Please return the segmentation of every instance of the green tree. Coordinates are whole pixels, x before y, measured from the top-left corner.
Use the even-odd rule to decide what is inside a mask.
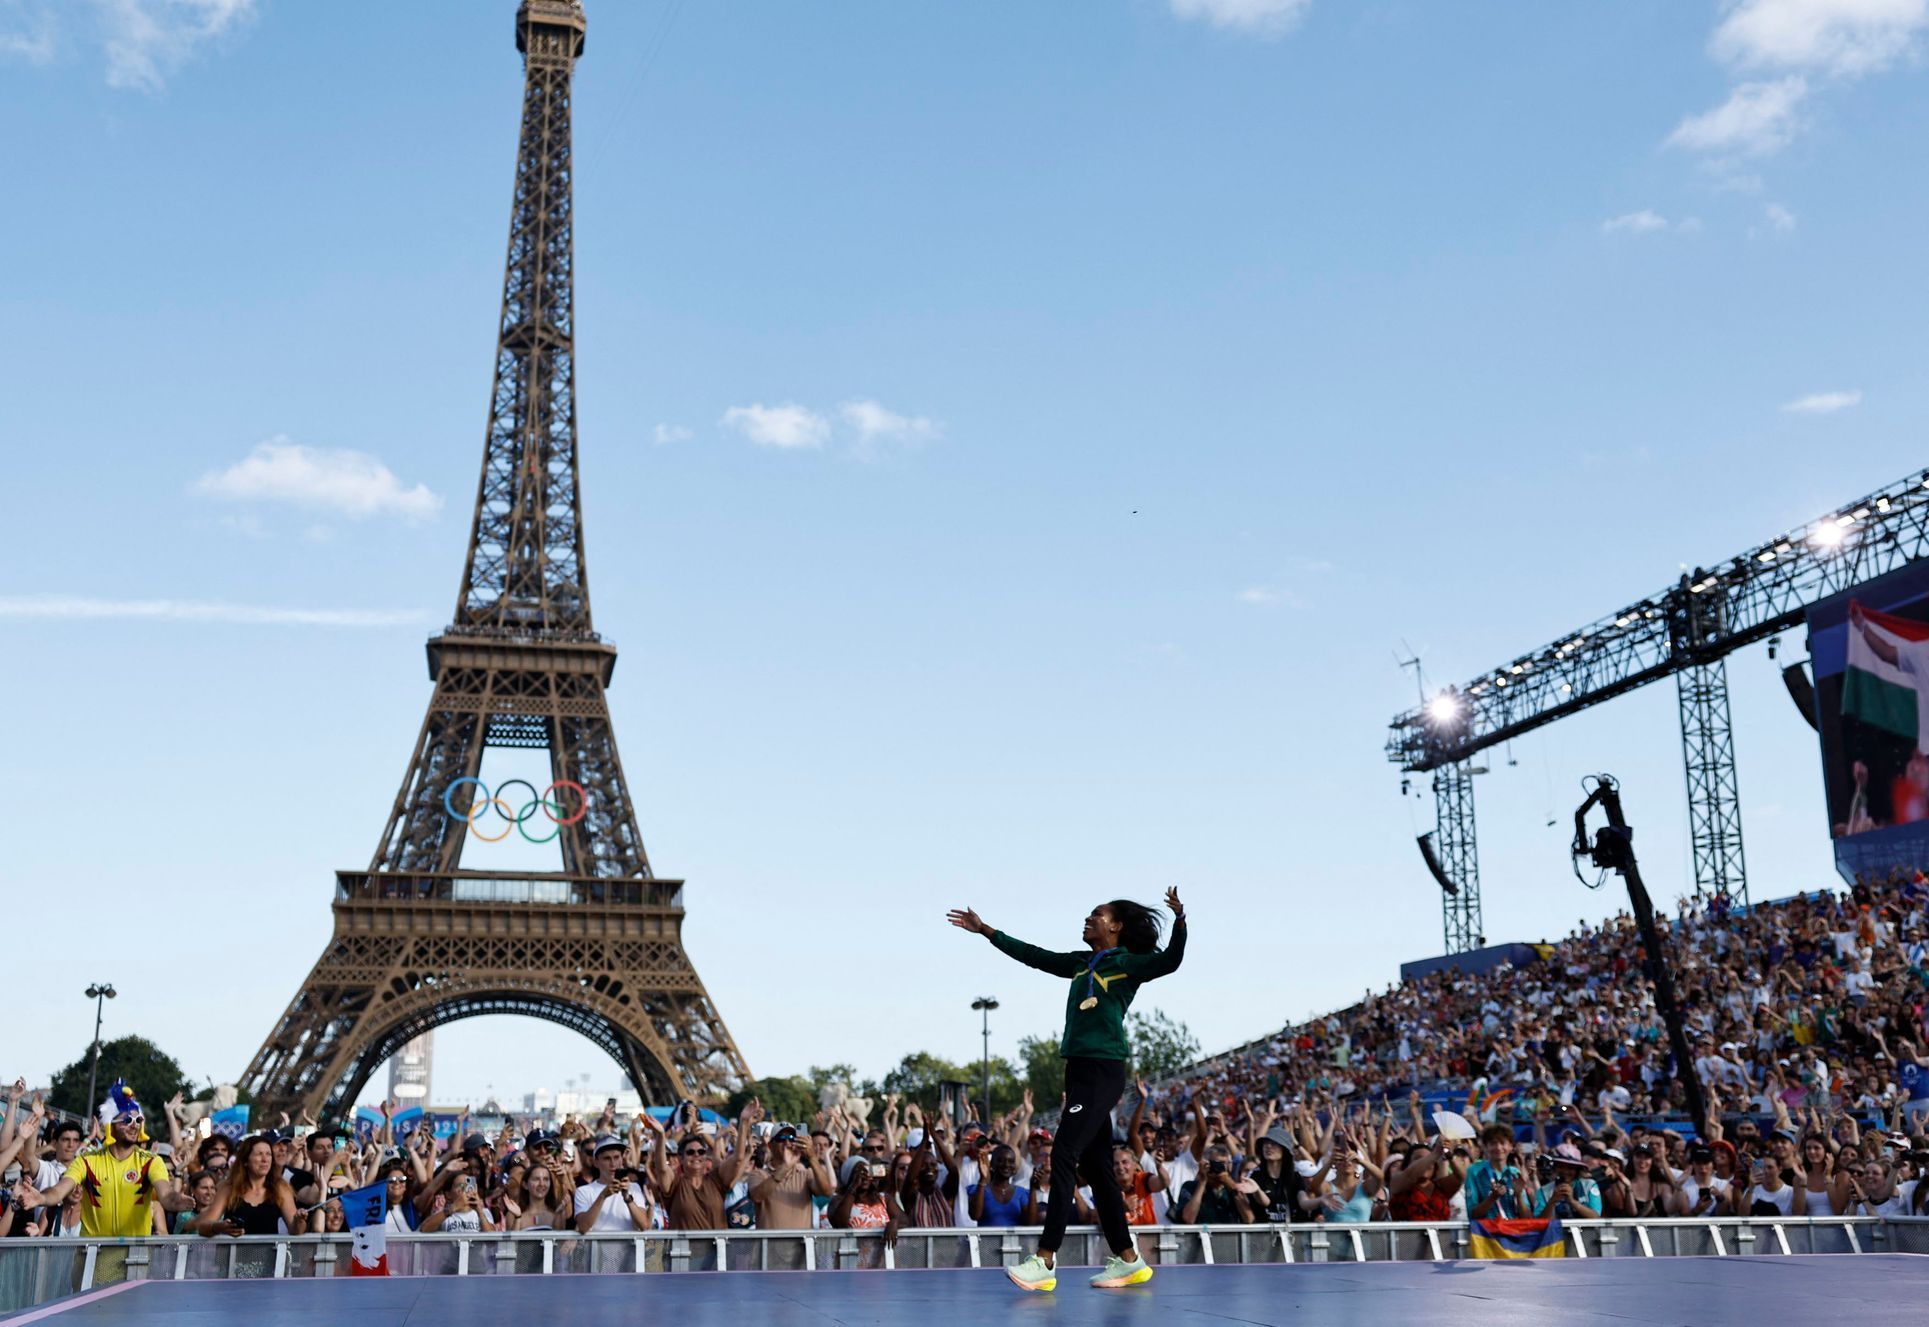
[[[993,1115],[1011,1111],[1021,1103],[1027,1080],[1021,1071],[1003,1056],[993,1056],[989,1062],[990,1110]],[[967,1076],[965,1080],[969,1085],[969,1099],[976,1103],[984,1097],[985,1064],[982,1060],[962,1066]]]
[[[730,1095],[726,1102],[726,1113],[733,1118],[740,1114],[745,1104],[754,1096],[761,1102],[766,1118],[774,1122],[810,1124],[817,1110],[817,1094],[811,1082],[804,1077],[794,1075],[754,1080]]]
[[[92,1118],[114,1080],[124,1080],[151,1119],[165,1127],[162,1111],[166,1100],[193,1087],[176,1061],[148,1039],[137,1036],[126,1036],[102,1043],[93,1102],[86,1101],[91,1061],[91,1046],[78,1060],[54,1074],[49,1096],[51,1104],[63,1110]]]
[[[882,1090],[875,1080],[861,1079],[854,1066],[841,1062],[827,1066],[811,1065],[804,1076],[816,1092],[832,1084],[844,1084],[854,1096],[877,1097]]]
[[[1135,1012],[1128,1014],[1127,1029],[1132,1055],[1128,1070],[1133,1076],[1149,1079],[1165,1078],[1199,1059],[1200,1044],[1183,1022],[1173,1019],[1160,1010],[1154,1009],[1146,1014]]]
[[[1041,1112],[1057,1109],[1064,1094],[1064,1062],[1060,1054],[1060,1035],[1056,1032],[1043,1037],[1024,1037],[1019,1044],[1019,1055],[1024,1067],[1025,1082],[1033,1094],[1035,1108]]]
[[[946,1081],[972,1083],[977,1076],[975,1072],[927,1052],[908,1053],[894,1068],[887,1072],[879,1086],[886,1093],[896,1093],[903,1102],[914,1102],[927,1113],[936,1109],[940,1098],[940,1085]]]

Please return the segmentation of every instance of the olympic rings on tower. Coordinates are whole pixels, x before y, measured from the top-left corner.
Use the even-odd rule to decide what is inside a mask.
[[[554,840],[562,827],[580,822],[587,812],[587,794],[580,784],[570,780],[557,780],[539,794],[532,783],[522,779],[512,779],[501,784],[493,795],[480,779],[465,775],[451,782],[443,796],[445,810],[450,819],[464,821],[470,833],[485,842],[500,842],[515,829],[528,842],[539,844]],[[504,822],[504,829],[496,835],[484,834],[478,824],[478,816],[490,809]],[[529,834],[527,825],[539,807],[555,828],[541,837]],[[513,813],[503,795],[515,784],[528,790],[529,799]],[[466,812],[458,811],[452,802],[455,791],[466,783],[475,787]],[[562,815],[567,799],[551,796],[561,790],[572,791],[575,799],[573,813]]]

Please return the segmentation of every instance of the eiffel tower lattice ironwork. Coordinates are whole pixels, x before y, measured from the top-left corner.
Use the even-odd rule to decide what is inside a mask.
[[[586,25],[579,0],[527,0],[517,12],[516,37],[526,75],[499,337],[486,449],[455,622],[427,644],[435,690],[407,772],[368,870],[337,873],[334,937],[243,1077],[262,1106],[340,1119],[379,1066],[413,1036],[456,1019],[491,1013],[530,1014],[572,1027],[609,1052],[648,1101],[715,1100],[749,1078],[747,1067],[681,945],[683,882],[652,876],[604,700],[617,652],[592,627],[582,535],[574,397],[571,79]],[[559,844],[563,869],[553,873],[465,871],[458,864],[472,822],[511,829],[506,811]],[[478,774],[486,746],[547,749],[553,786],[477,810]]]

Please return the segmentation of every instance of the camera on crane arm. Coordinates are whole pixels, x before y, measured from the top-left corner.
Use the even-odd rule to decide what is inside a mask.
[[[1575,813],[1575,837],[1571,848],[1576,876],[1590,889],[1599,889],[1609,871],[1625,873],[1633,860],[1632,829],[1621,817],[1617,782],[1608,774],[1599,774],[1582,781],[1589,795]],[[1605,806],[1609,820],[1590,837],[1586,822],[1588,813],[1597,805]],[[1581,859],[1589,860],[1602,874],[1591,884],[1579,873]]]
[[[1577,878],[1590,889],[1598,889],[1611,871],[1620,874],[1625,880],[1649,979],[1653,983],[1655,1004],[1667,1030],[1674,1075],[1682,1082],[1688,1099],[1690,1118],[1698,1122],[1708,1119],[1708,1107],[1699,1078],[1692,1070],[1692,1058],[1666,955],[1666,948],[1632,848],[1632,830],[1625,819],[1616,781],[1604,772],[1582,780],[1588,795],[1575,813],[1575,837],[1572,845],[1573,865]],[[1607,823],[1590,838],[1586,817],[1597,806],[1602,807]],[[1591,885],[1582,874],[1580,864],[1584,857],[1600,872]]]

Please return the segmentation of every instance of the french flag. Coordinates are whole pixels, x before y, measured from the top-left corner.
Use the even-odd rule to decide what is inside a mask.
[[[340,1198],[353,1243],[350,1275],[390,1275],[385,1245],[386,1183],[378,1183],[343,1193]]]

